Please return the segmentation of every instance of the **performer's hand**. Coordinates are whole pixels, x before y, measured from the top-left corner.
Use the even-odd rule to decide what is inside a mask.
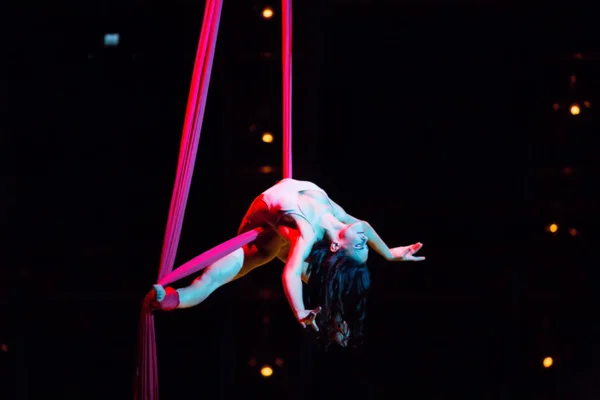
[[[392,257],[391,261],[421,261],[425,260],[425,257],[421,257],[419,256],[415,257],[414,254],[420,250],[423,244],[418,242],[409,246],[402,247],[398,247],[391,249]]]
[[[317,314],[321,311],[321,307],[317,307],[316,309],[312,310],[303,310],[298,312],[296,316],[298,320],[303,327],[311,326],[314,330],[318,332],[319,330],[315,320]]]

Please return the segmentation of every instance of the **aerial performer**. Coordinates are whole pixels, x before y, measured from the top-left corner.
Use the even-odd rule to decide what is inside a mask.
[[[135,375],[134,400],[159,400],[158,367],[154,321],[155,311],[168,311],[195,306],[203,301],[218,288],[277,258],[283,262],[282,283],[293,314],[302,327],[319,332],[319,337],[327,343],[336,343],[343,347],[359,346],[363,342],[367,292],[370,285],[369,273],[366,264],[370,248],[389,261],[422,261],[425,257],[415,256],[423,244],[389,248],[369,223],[351,216],[315,183],[293,179],[292,168],[292,113],[291,0],[282,0],[283,172],[282,180],[259,195],[251,204],[239,228],[237,236],[205,252],[175,269],[174,265],[193,173],[205,108],[223,0],[206,0],[204,17],[194,67],[185,118],[176,174],[156,283],[144,299],[140,316],[137,365]],[[187,287],[174,288],[170,285],[181,279],[200,272],[199,276]],[[303,300],[303,284],[308,288],[307,305]]]
[[[343,347],[360,345],[364,338],[364,324],[366,312],[366,298],[370,280],[367,262],[370,248],[388,261],[422,261],[425,257],[415,256],[423,244],[417,243],[408,246],[389,248],[369,223],[352,216],[330,198],[326,192],[314,183],[287,178],[280,181],[262,193],[253,201],[242,220],[238,232],[238,236],[259,227],[264,229],[256,239],[207,266],[201,275],[188,286],[176,289],[158,284],[154,285],[155,297],[152,302],[153,308],[167,311],[192,307],[202,302],[219,287],[244,276],[254,269],[276,259],[283,261],[282,280],[284,290],[294,316],[303,327],[310,327],[316,331],[322,330],[320,336]],[[303,300],[303,283],[307,284],[311,307],[307,308]]]

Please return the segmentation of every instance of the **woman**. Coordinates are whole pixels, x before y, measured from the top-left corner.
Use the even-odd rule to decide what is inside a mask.
[[[283,179],[256,198],[243,218],[238,235],[260,226],[267,229],[253,242],[233,252],[212,264],[189,286],[177,289],[155,285],[156,300],[153,306],[163,310],[192,307],[202,302],[217,288],[244,275],[277,257],[285,263],[282,276],[284,290],[295,317],[303,327],[309,326],[319,332],[319,325],[324,324],[325,341],[334,341],[343,347],[361,342],[363,336],[366,296],[370,283],[368,270],[366,264],[370,247],[389,261],[422,261],[425,257],[414,257],[415,253],[422,247],[421,243],[390,249],[367,222],[352,217],[327,196],[326,192],[313,183],[291,179]],[[303,281],[309,285],[309,301],[319,305],[314,309],[306,309],[303,299]]]

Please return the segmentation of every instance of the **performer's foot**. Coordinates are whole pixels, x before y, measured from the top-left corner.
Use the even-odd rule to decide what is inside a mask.
[[[166,292],[162,285],[156,284],[154,285],[153,286],[155,292],[156,300],[156,301],[161,302],[166,296]]]

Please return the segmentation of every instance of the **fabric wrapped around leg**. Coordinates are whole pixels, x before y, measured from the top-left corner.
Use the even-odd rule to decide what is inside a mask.
[[[160,301],[156,301],[156,294],[155,292],[154,297],[151,303],[151,309],[154,310],[172,311],[178,307],[180,303],[180,299],[179,294],[176,290],[170,287],[166,287],[165,290],[166,294],[164,299]]]

